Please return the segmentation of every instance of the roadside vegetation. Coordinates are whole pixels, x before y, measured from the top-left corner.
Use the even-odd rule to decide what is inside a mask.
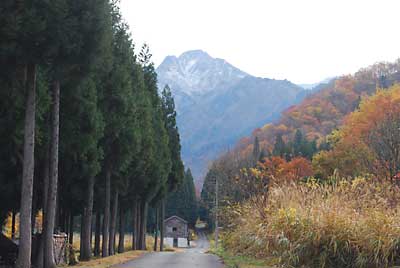
[[[92,267],[101,268],[108,268],[117,265],[125,263],[125,262],[133,260],[142,256],[142,255],[146,253],[146,251],[127,251],[127,252],[103,258],[95,258],[89,261],[80,263],[75,266],[75,267],[86,268]]]
[[[400,87],[398,83],[400,63],[391,64],[378,64],[362,70],[355,75],[338,78],[330,86],[287,111],[278,125],[270,125],[255,131],[253,145],[245,140],[236,148],[213,163],[208,173],[202,195],[202,212],[210,224],[214,224],[215,212],[215,184],[219,183],[219,221],[223,252],[240,260],[248,258],[263,261],[275,260],[278,267],[336,268],[365,267],[370,268],[393,267],[400,264],[400,213]]]
[[[275,268],[277,263],[276,259],[272,258],[262,260],[247,256],[240,254],[234,254],[230,251],[226,250],[223,246],[218,247],[216,250],[214,246],[214,241],[211,241],[211,248],[209,252],[216,255],[220,257],[226,267],[227,268]]]
[[[255,197],[239,206],[226,207],[225,212],[225,219],[230,225],[222,237],[223,245],[234,255],[248,256],[259,259],[277,258],[279,264],[289,267],[385,267],[399,263],[400,232],[399,213],[400,188],[388,182],[384,183],[374,182],[369,178],[357,178],[353,180],[345,180],[333,181],[328,184],[319,184],[312,180],[305,183],[292,183],[272,187],[265,206],[260,206],[260,202],[264,204],[263,198]]]

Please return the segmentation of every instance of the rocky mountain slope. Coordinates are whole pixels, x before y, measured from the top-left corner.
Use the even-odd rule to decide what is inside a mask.
[[[187,51],[178,57],[168,56],[157,69],[160,90],[168,83],[172,91],[176,102],[178,126],[181,134],[182,154],[186,166],[190,167],[195,177],[197,186],[201,186],[202,180],[208,164],[222,152],[228,150],[242,137],[250,134],[254,128],[277,119],[282,111],[299,102],[307,95],[306,90],[286,80],[278,80],[254,77],[240,70],[222,59],[214,58],[202,50]]]

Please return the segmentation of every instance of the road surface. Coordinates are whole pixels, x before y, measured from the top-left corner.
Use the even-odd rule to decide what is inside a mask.
[[[224,267],[217,256],[206,253],[209,248],[209,243],[206,237],[203,233],[199,233],[198,239],[196,242],[195,240],[196,246],[187,249],[183,249],[183,252],[155,252],[146,254],[138,259],[113,267],[115,268],[222,268]]]

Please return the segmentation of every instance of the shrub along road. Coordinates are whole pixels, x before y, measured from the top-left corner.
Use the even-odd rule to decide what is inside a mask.
[[[185,249],[181,252],[155,252],[146,254],[142,257],[114,267],[115,268],[221,268],[225,266],[221,262],[217,256],[205,253],[209,250],[209,243],[204,233],[199,233],[198,239],[195,246],[191,248]]]

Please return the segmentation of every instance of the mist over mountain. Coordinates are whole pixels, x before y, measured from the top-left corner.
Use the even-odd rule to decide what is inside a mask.
[[[224,59],[213,58],[205,52],[200,50],[192,50],[184,53],[178,57],[168,55],[157,69],[159,88],[162,89],[167,83],[170,87],[175,98],[177,113],[177,122],[181,136],[182,156],[186,166],[190,167],[195,177],[197,186],[201,186],[203,176],[207,169],[208,164],[222,152],[228,150],[242,137],[250,134],[253,129],[279,118],[281,112],[291,106],[300,102],[307,94],[307,90],[286,80],[282,80],[254,77],[228,63]]]
[[[299,84],[297,85],[305,89],[309,90],[313,90],[317,88],[322,85],[328,85],[331,81],[335,79],[335,77],[329,77],[317,83],[303,84]]]

